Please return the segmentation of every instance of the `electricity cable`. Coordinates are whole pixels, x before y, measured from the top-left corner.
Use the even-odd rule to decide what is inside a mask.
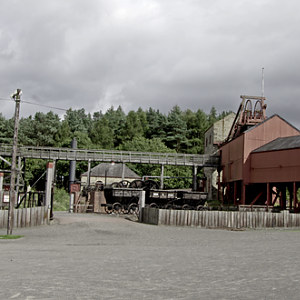
[[[57,107],[45,105],[31,102],[27,101],[21,100],[21,103],[24,103],[38,106],[50,108],[63,111],[67,111],[69,110]],[[13,102],[16,100],[4,98],[0,98],[0,100],[7,101],[13,101]]]

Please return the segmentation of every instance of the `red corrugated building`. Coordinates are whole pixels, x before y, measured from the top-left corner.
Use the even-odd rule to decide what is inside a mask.
[[[219,149],[220,159],[220,170],[222,175],[220,181],[220,190],[222,187],[223,202],[238,204],[261,204],[272,205],[277,198],[281,207],[285,208],[286,188],[290,193],[294,208],[298,208],[296,193],[297,189],[300,185],[300,131],[278,115],[273,115],[272,117],[266,118],[259,123],[249,126],[239,133],[239,135],[221,146]]]

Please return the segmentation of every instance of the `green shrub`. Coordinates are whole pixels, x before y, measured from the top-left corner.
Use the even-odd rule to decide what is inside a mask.
[[[70,197],[69,195],[64,188],[60,188],[62,189],[55,189],[54,193],[53,204],[53,211],[65,211],[69,210],[69,201]]]

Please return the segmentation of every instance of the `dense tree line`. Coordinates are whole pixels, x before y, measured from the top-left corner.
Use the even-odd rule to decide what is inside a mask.
[[[86,113],[84,109],[75,110],[69,109],[62,120],[59,116],[51,111],[46,114],[39,112],[27,118],[21,118],[19,122],[19,130],[18,143],[23,145],[32,146],[70,147],[71,140],[76,137],[78,148],[91,149],[112,149],[130,151],[161,152],[174,152],[198,154],[203,154],[204,132],[216,121],[224,117],[228,112],[217,113],[214,106],[208,115],[201,108],[194,112],[189,109],[183,111],[176,104],[167,115],[151,108],[145,111],[140,108],[136,111],[130,111],[126,115],[120,105],[116,110],[113,106],[104,113],[100,111],[93,114]],[[0,112],[0,143],[12,143],[14,123],[13,118],[7,120]],[[26,180],[31,183],[43,172],[46,162],[36,160],[27,162],[29,170]],[[130,167],[140,175],[159,175],[159,169],[155,166],[145,166],[131,165]],[[183,170],[179,171],[174,167],[166,168],[166,175],[173,176],[191,175],[190,170]],[[66,177],[68,173],[68,162],[58,162],[58,172]],[[82,162],[77,165],[78,177],[81,172],[86,172],[86,163]]]

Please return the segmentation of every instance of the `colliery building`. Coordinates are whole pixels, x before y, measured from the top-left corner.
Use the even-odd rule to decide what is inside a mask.
[[[246,102],[247,96],[241,96],[243,100],[241,104],[228,136],[224,143],[219,146],[220,164],[218,171],[218,197],[222,199],[223,204],[248,205],[261,205],[272,206],[276,204],[280,209],[286,209],[288,205],[293,211],[298,212],[299,208],[297,196],[297,191],[300,186],[300,131],[277,114],[267,118],[265,114],[265,109],[264,98],[260,97],[250,97]],[[256,100],[255,107],[253,111],[251,101]]]

